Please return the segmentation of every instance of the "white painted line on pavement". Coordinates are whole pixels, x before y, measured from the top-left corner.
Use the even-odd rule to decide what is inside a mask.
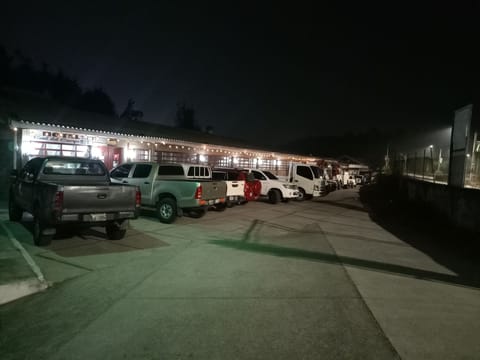
[[[39,281],[43,284],[48,285],[43,274],[38,266],[30,255],[3,222],[4,221],[0,221],[0,225],[5,231],[8,237],[14,246],[14,247],[18,249],[36,276]]]

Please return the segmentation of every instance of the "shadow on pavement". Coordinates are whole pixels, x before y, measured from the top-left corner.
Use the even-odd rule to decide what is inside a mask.
[[[103,228],[93,228],[77,226],[62,227],[58,228],[50,245],[42,248],[50,251],[62,257],[75,257],[118,253],[157,248],[164,246],[168,246],[169,244],[159,239],[132,228],[128,229],[125,237],[121,240],[108,240],[105,232]],[[17,229],[11,228],[11,230],[19,241],[28,245],[34,245],[31,236],[33,228],[33,222],[29,221],[22,221],[21,224]]]
[[[413,203],[408,203],[396,189],[394,184],[384,181],[377,184],[362,187],[360,191],[360,200],[369,211],[369,215],[372,220],[399,239],[427,255],[439,264],[458,274],[458,280],[460,284],[479,287],[480,281],[480,265],[478,258],[480,251],[480,235],[450,225],[448,219],[423,204]]]
[[[352,266],[365,269],[414,278],[435,282],[447,283],[453,285],[477,288],[480,288],[480,282],[478,278],[474,281],[468,278],[418,269],[399,265],[385,263],[338,255],[286,247],[235,240],[213,240],[209,243],[238,250],[282,257],[295,258],[326,263]]]

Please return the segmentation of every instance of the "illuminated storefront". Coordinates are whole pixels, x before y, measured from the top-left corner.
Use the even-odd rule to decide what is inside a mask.
[[[68,156],[101,159],[109,169],[123,162],[130,161],[149,161],[165,163],[201,163],[214,167],[260,168],[269,170],[279,175],[287,175],[289,161],[304,162],[315,162],[320,159],[289,154],[275,153],[265,151],[241,148],[218,144],[208,144],[156,136],[144,136],[65,126],[56,124],[50,124],[11,120],[10,127],[13,131],[15,144],[14,163],[16,168],[20,167],[31,158],[38,156]]]

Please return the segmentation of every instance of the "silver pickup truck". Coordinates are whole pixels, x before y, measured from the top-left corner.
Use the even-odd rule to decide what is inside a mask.
[[[21,171],[13,170],[9,196],[9,217],[11,221],[20,221],[24,211],[31,213],[34,218],[33,235],[34,243],[39,246],[48,245],[56,231],[56,227],[63,224],[78,224],[90,226],[105,226],[107,237],[112,240],[118,240],[124,237],[129,219],[137,218],[140,206],[141,198],[139,189],[133,186],[128,186],[111,183],[108,171],[102,161],[72,157],[51,157],[38,157],[28,161]]]
[[[192,217],[202,217],[208,208],[212,207],[216,210],[221,211],[225,209],[226,185],[224,181],[211,181],[211,169],[207,166],[191,164],[162,164],[150,162],[129,162],[121,165],[112,170],[110,174],[112,181],[125,184],[135,185],[139,187],[141,191],[142,206],[149,208],[155,208],[159,220],[164,223],[172,223],[177,216],[186,212]]]

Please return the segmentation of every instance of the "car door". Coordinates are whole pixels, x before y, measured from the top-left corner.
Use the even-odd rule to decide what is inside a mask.
[[[128,180],[128,184],[138,186],[140,189],[142,197],[142,204],[151,204],[151,195],[153,186],[152,185],[152,178],[151,174],[152,170],[152,164],[136,164]]]
[[[260,181],[262,186],[261,187],[261,194],[263,195],[267,195],[268,193],[269,188],[267,179],[265,175],[264,175],[260,172],[255,170],[251,170],[252,175],[253,173],[254,178]]]
[[[113,169],[110,173],[110,177],[112,182],[117,183],[128,183],[128,178],[131,171],[133,167],[133,164],[127,163],[128,164],[123,164]]]

